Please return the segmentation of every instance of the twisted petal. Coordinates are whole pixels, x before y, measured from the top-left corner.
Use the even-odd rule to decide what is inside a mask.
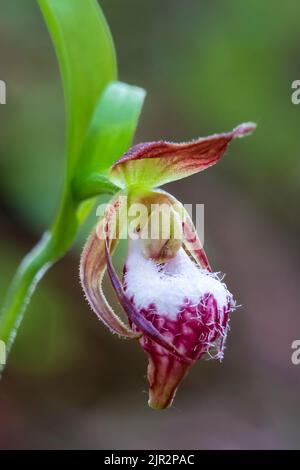
[[[230,141],[237,137],[242,137],[250,133],[255,129],[256,125],[252,123],[246,123],[240,125],[228,133],[216,134],[208,137],[202,138],[186,143],[175,143],[162,141],[143,143],[134,146],[112,166],[110,173],[110,179],[117,185],[122,188],[132,185],[140,185],[151,188],[159,186],[169,182],[174,181],[201,171],[210,166],[214,165],[223,155]]]
[[[114,333],[127,338],[137,338],[140,336],[134,332],[117,316],[108,303],[106,299],[101,286],[106,268],[106,258],[105,253],[106,235],[110,241],[110,249],[112,252],[118,243],[117,234],[114,230],[116,228],[112,221],[117,220],[119,225],[118,230],[120,235],[126,216],[123,200],[119,193],[111,202],[108,210],[100,222],[89,237],[82,253],[80,265],[80,280],[87,299],[92,309],[108,328]]]
[[[188,212],[182,204],[173,196],[165,191],[161,191],[167,196],[173,205],[175,209],[180,215],[182,220],[183,230],[183,243],[186,250],[192,255],[194,259],[202,268],[207,269],[210,273],[212,270],[209,261],[204,249],[192,220]]]

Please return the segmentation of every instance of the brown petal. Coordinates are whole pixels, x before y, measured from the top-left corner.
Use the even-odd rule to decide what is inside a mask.
[[[132,148],[112,166],[110,173],[110,178],[112,182],[122,188],[134,185],[138,185],[150,188],[156,187],[172,181],[174,181],[201,171],[210,166],[214,165],[222,156],[226,150],[228,145],[231,140],[237,137],[242,137],[252,132],[256,126],[254,123],[246,123],[238,126],[230,132],[226,133],[212,135],[204,138],[200,138],[186,143],[175,143],[163,141],[151,142],[138,144]]]
[[[175,210],[179,213],[181,218],[183,221],[183,240],[184,248],[192,255],[194,259],[202,268],[206,269],[212,273],[212,270],[209,261],[192,220],[188,212],[182,204],[172,195],[162,190],[158,190],[166,196],[173,205]]]
[[[122,225],[123,221],[122,212],[119,195],[117,195],[110,205],[111,213],[106,213],[96,228],[89,237],[82,253],[80,265],[80,280],[87,299],[92,309],[103,323],[114,333],[127,338],[137,338],[140,336],[131,330],[115,313],[110,306],[106,299],[101,286],[106,268],[105,246],[106,242],[105,237],[100,238],[100,233],[106,232],[111,236],[110,224],[112,212],[118,215],[119,224]],[[118,240],[115,238],[111,240],[111,252],[116,246]],[[119,225],[119,230],[122,228]]]
[[[191,218],[186,210],[184,208],[185,214],[185,220],[183,223],[183,242],[188,252],[192,255],[195,260],[202,268],[206,269],[212,273],[212,270],[207,256],[203,247]]]

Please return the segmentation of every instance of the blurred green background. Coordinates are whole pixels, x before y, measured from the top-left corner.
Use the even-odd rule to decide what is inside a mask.
[[[147,409],[146,356],[135,342],[122,341],[111,335],[91,312],[82,295],[78,277],[79,253],[89,227],[83,230],[73,251],[47,274],[33,298],[16,342],[4,377],[0,385],[0,448],[103,448],[118,449],[295,448],[299,447],[300,421],[300,368],[291,363],[291,342],[300,338],[299,287],[299,246],[300,146],[299,141],[300,107],[291,103],[291,82],[300,78],[300,3],[295,0],[277,0],[242,2],[238,0],[151,0],[100,0],[113,35],[118,55],[120,80],[144,87],[148,94],[135,141],[166,139],[178,141],[230,129],[240,122],[251,120],[258,123],[258,128],[251,138],[233,143],[226,157],[215,168],[166,187],[184,203],[205,203],[205,245],[214,269],[227,273],[226,281],[242,307],[233,315],[224,363],[203,360],[194,367],[178,393],[174,407],[164,413]],[[0,79],[7,83],[7,105],[0,105],[0,210],[1,230],[0,294],[1,300],[18,263],[51,221],[58,203],[63,180],[64,116],[63,99],[57,64],[51,43],[36,2],[32,0],[0,0]]]

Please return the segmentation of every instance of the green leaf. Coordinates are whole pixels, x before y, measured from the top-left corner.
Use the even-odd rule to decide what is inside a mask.
[[[109,81],[116,79],[116,61],[114,47],[108,26],[96,0],[38,0],[53,41],[60,67],[64,90],[67,126],[67,156],[68,176],[71,177],[74,166],[79,155],[83,139],[93,111],[101,93]]]
[[[102,193],[114,193],[117,188],[106,176],[107,171],[116,160],[127,150],[131,143],[137,124],[145,96],[145,90],[119,82],[112,82],[107,87],[103,93],[97,105],[89,127],[79,160],[75,172],[73,184],[73,191],[77,199],[81,200]]]

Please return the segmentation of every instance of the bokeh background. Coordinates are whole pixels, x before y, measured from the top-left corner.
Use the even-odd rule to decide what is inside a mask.
[[[259,124],[253,137],[232,143],[227,156],[216,166],[203,173],[171,185],[167,188],[185,203],[205,203],[205,244],[214,269],[227,273],[226,280],[242,307],[233,314],[224,363],[202,360],[192,370],[177,395],[174,407],[164,413],[147,409],[146,356],[135,342],[121,341],[107,331],[91,312],[82,295],[78,278],[79,253],[88,229],[83,230],[73,251],[55,266],[42,281],[31,302],[0,386],[0,448],[221,449],[298,448],[300,443],[300,367],[291,363],[291,342],[300,338],[299,281],[300,107],[291,103],[291,82],[300,78],[300,3],[296,0],[277,0],[242,2],[238,0],[151,0],[100,0],[112,31],[118,54],[120,80],[147,88],[148,95],[135,141],[158,139],[185,140],[201,135],[229,130],[240,122],[252,120]],[[0,78],[7,82],[7,104],[0,107],[0,221],[0,296],[1,300],[20,259],[34,244],[51,221],[58,203],[63,181],[64,114],[62,93],[57,65],[51,43],[36,2],[32,0],[0,0]]]

